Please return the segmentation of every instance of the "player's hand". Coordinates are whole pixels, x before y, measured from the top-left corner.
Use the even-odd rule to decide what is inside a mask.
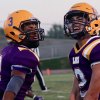
[[[34,96],[33,100],[43,100],[45,99],[41,96]]]

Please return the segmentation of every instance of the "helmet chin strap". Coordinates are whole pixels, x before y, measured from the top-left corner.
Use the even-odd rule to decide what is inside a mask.
[[[82,29],[84,30],[80,32],[75,34],[73,31],[74,34],[70,34],[73,39],[79,40],[87,34],[88,34],[86,30]]]

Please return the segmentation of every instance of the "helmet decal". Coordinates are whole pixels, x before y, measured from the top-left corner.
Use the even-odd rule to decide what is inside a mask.
[[[11,17],[7,20],[9,20],[8,26],[12,26],[13,24],[13,18]]]

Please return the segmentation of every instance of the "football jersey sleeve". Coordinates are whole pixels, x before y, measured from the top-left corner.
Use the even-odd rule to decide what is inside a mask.
[[[17,53],[16,51],[11,60],[12,67],[11,65],[12,69],[13,69],[13,68],[17,70],[25,70],[29,71],[31,69],[32,70],[36,69],[36,68],[39,63],[39,59],[37,55],[29,49],[23,48],[18,48],[18,49]]]
[[[93,65],[97,63],[100,63],[100,39],[99,39],[97,40],[96,40],[92,43],[90,44],[84,49],[83,54],[84,57],[89,60],[91,65]]]
[[[96,45],[92,50],[90,54],[90,60],[91,66],[96,64],[100,63],[100,43]]]

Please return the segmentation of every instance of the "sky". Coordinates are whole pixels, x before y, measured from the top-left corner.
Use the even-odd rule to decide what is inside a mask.
[[[97,10],[100,14],[100,1],[98,0],[0,0],[0,27],[3,27],[4,20],[6,19],[8,15],[14,11],[22,9],[27,10],[33,13],[34,16],[38,18],[41,22],[41,26],[46,30],[47,30],[51,29],[49,28],[52,27],[53,24],[59,24],[63,25],[63,18],[64,16],[73,4],[81,2],[86,2],[90,4],[97,9]]]

